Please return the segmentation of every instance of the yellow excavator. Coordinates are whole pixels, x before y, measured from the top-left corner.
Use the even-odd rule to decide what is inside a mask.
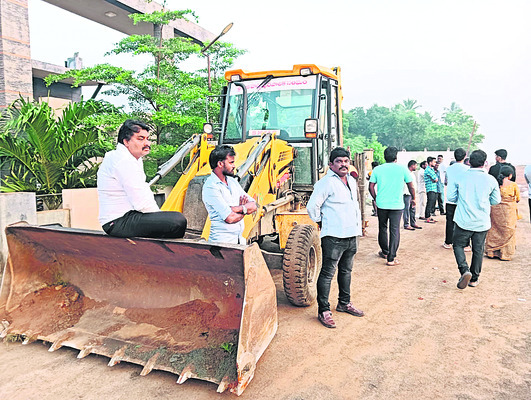
[[[218,124],[205,124],[203,133],[191,136],[149,183],[153,184],[188,157],[189,163],[161,209],[183,212],[188,221],[187,235],[180,240],[110,237],[100,232],[58,227],[45,227],[16,224],[6,228],[9,254],[0,291],[0,338],[20,338],[26,343],[36,340],[51,342],[50,352],[64,345],[80,350],[79,359],[93,353],[110,357],[110,367],[123,360],[143,365],[142,376],[155,368],[179,374],[178,384],[193,377],[217,383],[219,393],[227,389],[240,395],[253,377],[257,362],[274,336],[277,328],[276,290],[269,269],[282,267],[284,291],[291,304],[306,307],[315,301],[317,277],[322,263],[318,228],[309,218],[305,208],[315,183],[326,171],[330,150],[342,144],[341,87],[340,70],[305,63],[291,69],[257,72],[234,70],[225,73],[227,84],[222,93],[220,120]],[[211,172],[207,158],[216,144],[232,144],[236,153],[236,175],[245,191],[257,201],[258,210],[244,219],[247,246],[208,242],[210,222],[201,198],[203,183]]]

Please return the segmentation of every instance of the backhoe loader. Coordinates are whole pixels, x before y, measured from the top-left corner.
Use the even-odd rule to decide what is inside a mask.
[[[219,125],[205,124],[204,133],[193,135],[157,173],[150,183],[155,183],[188,156],[188,164],[163,206],[163,210],[181,211],[189,221],[185,239],[115,238],[99,232],[68,228],[35,226],[19,223],[6,228],[9,254],[0,291],[0,338],[22,338],[24,343],[39,340],[51,343],[50,351],[66,346],[80,350],[78,357],[82,358],[92,353],[110,357],[110,367],[123,360],[143,365],[142,376],[157,368],[179,375],[178,384],[193,377],[217,383],[219,393],[227,389],[240,395],[253,377],[257,362],[274,336],[277,328],[276,289],[268,268],[282,267],[284,291],[290,302],[297,306],[308,306],[315,301],[317,277],[321,266],[321,250],[317,226],[308,217],[305,207],[315,183],[327,170],[329,150],[342,144],[340,71],[305,63],[292,69],[260,72],[233,70],[225,74],[227,85],[223,90]],[[210,153],[217,143],[233,145],[236,153],[236,175],[245,191],[257,201],[258,211],[244,218],[247,246],[208,242],[210,222],[201,198],[202,185],[211,172],[208,161]]]

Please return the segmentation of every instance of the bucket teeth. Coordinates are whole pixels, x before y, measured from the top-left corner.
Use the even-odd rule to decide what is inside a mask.
[[[62,339],[59,339],[54,342],[53,343],[48,350],[50,352],[56,351],[57,350],[62,347],[62,342],[63,344],[64,339],[60,338]]]
[[[123,346],[123,347],[116,351],[107,365],[111,367],[121,362],[125,354],[125,349],[126,351],[127,346]]]
[[[219,393],[223,393],[229,386],[230,381],[227,375],[222,380],[218,386],[217,391]]]
[[[26,333],[25,335],[24,333],[24,341],[21,343],[24,345],[26,345],[33,342],[37,340],[37,337],[34,335],[30,333]]]
[[[159,355],[159,353],[157,352],[150,358],[144,367],[140,374],[140,376],[145,376],[151,372],[154,367],[154,366]]]
[[[89,355],[92,351],[92,346],[87,346],[80,350],[80,351],[77,357],[79,359],[81,359]]]
[[[193,369],[191,365],[187,365],[182,371],[177,381],[178,384],[182,384],[192,376],[192,373]]]
[[[0,333],[0,339],[2,339],[6,338],[9,332],[9,328],[7,328],[3,329]]]

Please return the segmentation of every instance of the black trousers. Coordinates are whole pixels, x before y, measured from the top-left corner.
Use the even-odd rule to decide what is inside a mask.
[[[438,208],[440,213],[444,213],[445,212],[444,208],[444,204],[443,193],[439,192],[437,192],[436,202],[437,204],[437,208]]]
[[[411,201],[412,197],[413,196],[409,195],[404,194],[403,196],[405,205],[403,213],[404,227],[412,226],[416,226],[416,207],[412,205]]]
[[[187,220],[181,213],[177,212],[164,211],[147,213],[143,213],[133,210],[128,212],[121,217],[103,225],[102,228],[109,236],[126,237],[166,238],[182,238],[185,233],[187,225]]]
[[[481,272],[484,250],[486,236],[488,231],[476,232],[463,229],[454,223],[453,246],[454,255],[461,275],[469,270],[472,274],[471,282],[477,281]],[[467,262],[464,249],[468,244],[471,240],[472,252],[472,258],[470,268]]]
[[[350,296],[351,274],[353,266],[353,260],[357,250],[357,237],[341,238],[326,236],[321,239],[321,243],[323,256],[322,267],[317,282],[317,292],[318,312],[321,313],[326,311],[330,311],[329,297],[331,282],[338,267],[338,273],[337,278],[339,290],[339,297],[338,304],[345,305],[350,302]]]
[[[427,202],[425,212],[425,218],[431,218],[431,216],[435,211],[435,205],[437,197],[437,192],[429,191],[431,192],[427,192]]]
[[[528,200],[530,212],[530,222],[531,220],[531,193],[529,194],[530,198]]]
[[[454,216],[457,205],[448,203],[446,205],[446,220],[445,243],[448,244],[453,244],[454,221]]]
[[[382,209],[378,208],[378,215],[379,228],[378,235],[378,242],[382,252],[386,255],[389,262],[394,261],[399,246],[400,238],[400,223],[403,210],[396,210]],[[388,228],[389,230],[389,237],[388,234]]]

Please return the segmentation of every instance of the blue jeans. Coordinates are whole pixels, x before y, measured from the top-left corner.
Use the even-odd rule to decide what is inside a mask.
[[[354,256],[357,251],[357,237],[340,238],[329,236],[321,237],[321,243],[323,256],[322,267],[317,282],[317,292],[318,312],[321,313],[326,311],[330,311],[329,297],[331,282],[335,273],[337,267],[338,273],[337,278],[339,290],[339,304],[344,305],[350,303],[350,295],[351,275]]]
[[[484,251],[485,239],[488,231],[476,232],[463,229],[454,223],[453,246],[454,255],[461,275],[469,270],[472,274],[471,282],[477,281],[481,272]],[[464,249],[468,244],[471,240],[472,252],[472,258],[470,268],[467,262]]]

